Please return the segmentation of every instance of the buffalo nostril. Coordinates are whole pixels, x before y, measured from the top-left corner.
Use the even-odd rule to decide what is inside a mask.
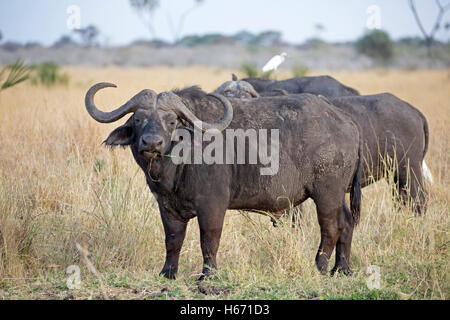
[[[140,145],[144,152],[145,151],[152,151],[156,149],[162,145],[163,143],[163,138],[159,136],[145,135],[147,136],[142,136]]]

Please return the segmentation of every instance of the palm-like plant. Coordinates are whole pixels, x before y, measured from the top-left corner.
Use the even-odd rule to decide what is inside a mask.
[[[14,86],[29,79],[31,69],[27,66],[20,59],[14,63],[7,66],[0,71],[0,91]],[[2,81],[2,79],[5,74],[7,74],[6,79]]]

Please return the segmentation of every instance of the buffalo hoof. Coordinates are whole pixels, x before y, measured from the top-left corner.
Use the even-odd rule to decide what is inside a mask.
[[[317,258],[316,259],[316,264],[317,268],[322,275],[323,275],[327,274],[328,266],[328,260],[324,254],[320,255],[319,254]]]
[[[173,280],[176,279],[176,274],[177,272],[172,269],[166,269],[168,270],[163,269],[160,273],[159,275],[162,276],[166,277],[165,278]]]
[[[336,273],[337,272],[346,276],[350,276],[351,272],[349,268],[348,267],[336,266],[331,270],[331,276],[334,276]]]
[[[278,223],[277,220],[276,220],[272,218],[271,217],[271,221],[273,225],[273,227],[277,228],[278,227]]]
[[[206,267],[202,269],[202,274],[199,278],[198,281],[203,281],[210,277],[214,274],[214,271],[210,268],[206,268]]]

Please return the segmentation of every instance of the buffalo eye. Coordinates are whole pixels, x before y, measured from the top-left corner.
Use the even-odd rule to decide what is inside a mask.
[[[166,119],[167,122],[169,126],[174,127],[176,125],[177,121],[177,119],[173,117],[168,118],[170,119]]]

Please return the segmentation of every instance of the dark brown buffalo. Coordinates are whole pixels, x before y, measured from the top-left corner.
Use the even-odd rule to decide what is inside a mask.
[[[258,78],[246,78],[242,80],[251,84],[255,90],[260,94],[268,92],[274,92],[278,90],[283,90],[291,94],[310,93],[318,95],[319,94],[328,97],[335,97],[359,95],[358,91],[343,84],[329,76],[311,76],[309,77],[298,77],[280,81]]]
[[[279,216],[292,205],[297,205],[309,198],[313,199],[316,205],[321,235],[320,245],[316,257],[316,264],[321,273],[326,273],[329,258],[336,246],[336,264],[332,271],[341,270],[347,273],[353,229],[360,217],[360,176],[362,168],[362,140],[359,126],[345,113],[316,96],[307,94],[294,98],[289,97],[263,98],[243,100],[226,98],[217,94],[207,94],[195,87],[173,92],[165,92],[158,95],[153,90],[144,90],[117,110],[109,113],[99,111],[94,104],[94,95],[101,89],[115,86],[107,83],[101,83],[91,87],[86,96],[86,107],[90,115],[96,120],[103,123],[114,122],[129,113],[133,113],[126,123],[113,131],[105,141],[108,146],[130,146],[134,158],[145,174],[148,185],[158,203],[166,237],[166,260],[161,274],[169,278],[174,278],[178,269],[179,256],[189,220],[197,217],[200,229],[201,247],[204,261],[203,278],[217,266],[216,260],[226,209],[266,212]],[[201,128],[217,128],[226,142],[225,129],[279,129],[279,171],[274,175],[260,175],[261,164],[174,164],[170,155],[176,143],[171,140],[172,132],[177,128],[187,128],[192,131]],[[343,210],[344,196],[347,190],[351,193],[351,210]],[[222,115],[222,109],[226,109],[222,119],[216,123],[212,123]],[[196,115],[201,115],[204,122],[200,124]]]
[[[424,187],[424,168],[428,168],[423,160],[428,150],[429,138],[429,132],[427,120],[421,112],[406,102],[388,93],[374,95],[362,96],[349,96],[329,98],[321,97],[330,103],[350,114],[361,127],[363,131],[364,143],[364,158],[365,164],[363,172],[362,185],[366,186],[382,178],[388,173],[394,173],[393,179],[396,183],[397,193],[405,204],[411,203],[413,210],[420,214],[426,212],[426,193]],[[253,89],[252,85],[243,80],[235,82],[239,85],[228,82],[221,86],[219,92],[225,92],[230,97],[251,98],[249,91]],[[288,93],[280,91],[270,91],[271,96],[279,95],[286,97]],[[302,99],[302,95],[290,94],[289,97]]]
[[[427,152],[429,143],[429,130],[426,118],[420,111],[404,101],[389,93],[372,95],[329,98],[332,104],[350,114],[360,125],[363,131],[364,141],[364,158],[365,164],[363,172],[362,185],[366,186],[384,177],[392,172],[397,191],[405,205],[411,202],[413,210],[419,214],[426,213],[426,192],[424,186],[423,165],[425,165],[424,158]]]

